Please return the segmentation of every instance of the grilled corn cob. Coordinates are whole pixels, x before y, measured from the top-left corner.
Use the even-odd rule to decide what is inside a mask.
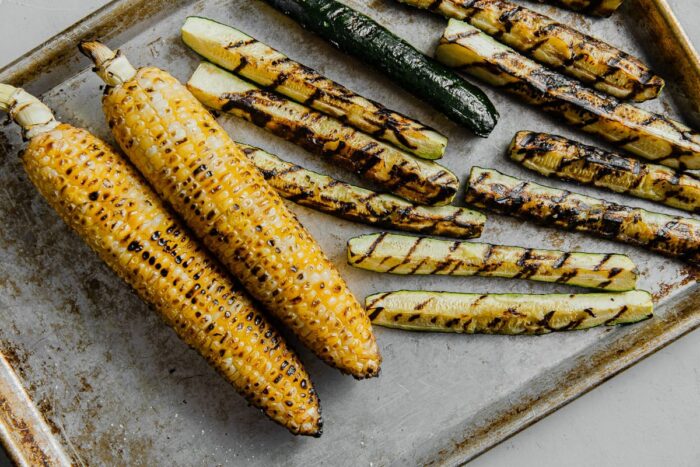
[[[379,372],[380,358],[369,320],[337,271],[314,240],[286,207],[279,196],[205,108],[174,78],[164,71],[151,67],[135,70],[122,54],[116,54],[97,41],[81,44],[81,49],[95,61],[96,71],[108,84],[103,99],[103,109],[116,140],[145,177],[185,220],[194,231],[256,298],[298,335],[302,342],[328,363],[358,378],[373,376]]]
[[[521,53],[610,95],[623,99],[632,99],[639,102],[657,97],[664,85],[664,81],[639,60],[602,41],[579,32],[546,16],[504,0],[399,0],[404,3],[437,12],[447,17],[465,21],[478,28]]]
[[[527,102],[563,119],[568,123],[590,133],[596,134],[636,155],[674,168],[687,169],[700,169],[700,134],[678,122],[619,101],[594,90],[581,86],[577,81],[567,78],[536,63],[500,44],[470,25],[451,19],[436,52],[438,59],[449,66],[458,68],[522,98]]]
[[[416,158],[400,150],[379,141],[332,118],[274,94],[264,91],[209,63],[202,63],[187,83],[188,88],[202,103],[216,110],[222,110],[250,121],[281,137],[300,145],[311,152],[333,159],[359,175],[406,199],[419,203],[439,205],[450,203],[458,188],[458,179],[452,172],[434,162]]]
[[[319,174],[282,160],[260,149],[238,143],[242,150],[261,172],[265,178],[283,197],[305,206],[349,220],[401,230],[462,238],[480,237],[485,221],[485,216],[479,212],[460,207],[450,206],[428,207],[416,205],[392,195],[382,194],[345,183],[327,176]]]
[[[620,7],[624,0],[538,0],[539,2],[549,3],[576,11],[595,16],[608,17],[611,15]]]
[[[184,341],[199,352],[252,404],[260,408],[271,418],[296,434],[320,435],[321,423],[318,401],[308,375],[298,359],[238,285],[234,284],[173,216],[131,165],[100,140],[88,132],[56,121],[48,108],[24,91],[0,84],[0,110],[6,110],[24,128],[29,144],[22,156],[22,161],[31,181],[65,222],[76,231],[99,256],[147,302],[151,304]]]
[[[545,176],[606,188],[613,191],[659,202],[672,207],[700,214],[700,180],[690,175],[659,165],[642,163],[635,159],[625,157],[555,135],[523,131],[516,134],[509,148],[510,157],[524,166]]]
[[[475,167],[471,171],[466,197],[467,203],[499,213],[565,229],[585,232],[646,248],[653,251],[684,260],[694,265],[700,265],[700,222],[693,219],[650,212],[643,209],[624,206],[602,200],[517,179],[492,170]]]
[[[349,265],[372,271],[397,274],[475,276],[530,279],[535,281],[550,282],[615,291],[626,291],[636,288],[636,267],[628,256],[616,254],[604,254],[527,249],[519,247],[455,241],[381,233],[365,235],[349,239],[347,249]]]
[[[266,89],[275,91],[296,101],[340,120],[364,132],[418,156],[429,159],[439,159],[444,153],[448,139],[436,131],[410,118],[388,109],[355,93],[341,85],[321,75],[312,69],[292,60],[278,51],[232,27],[202,17],[188,17],[181,30],[184,42],[196,52],[218,65],[256,83]]]
[[[638,322],[653,317],[653,304],[651,295],[647,292],[636,290],[622,293],[566,294],[532,295],[526,294],[477,294],[413,291],[401,291],[377,294],[367,297],[366,306],[373,323],[380,326],[415,331],[431,331],[475,334],[536,335],[562,331],[581,330],[603,325],[611,326]]]

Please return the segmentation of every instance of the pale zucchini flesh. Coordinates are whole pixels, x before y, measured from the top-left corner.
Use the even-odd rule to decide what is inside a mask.
[[[459,238],[472,238],[480,236],[484,226],[486,218],[483,214],[466,208],[451,206],[430,207],[417,205],[392,195],[379,193],[349,184],[309,170],[281,159],[258,148],[239,143],[238,145],[280,195],[294,202],[344,219],[393,229]]]
[[[533,105],[588,133],[599,135],[611,143],[639,156],[673,168],[700,169],[700,134],[676,121],[631,105],[584,86],[523,56],[466,23],[452,19],[445,31],[436,52],[437,59],[447,65],[465,72],[518,96]]]
[[[443,156],[448,139],[443,135],[421,123],[370,100],[323,76],[314,70],[291,59],[278,51],[234,28],[209,19],[189,16],[182,27],[182,38],[188,46],[208,60],[257,84],[263,88],[277,92],[293,100],[338,119],[363,132],[390,143],[417,156],[428,159],[437,159]]]
[[[510,158],[527,168],[546,176],[603,188],[658,202],[668,206],[699,214],[700,210],[700,179],[693,176],[661,165],[643,163],[638,160],[606,151],[558,136],[548,134],[523,131],[516,134],[509,148]]]
[[[621,99],[631,99],[639,102],[657,97],[664,85],[664,81],[639,60],[602,41],[582,33],[573,28],[519,5],[503,0],[399,0],[404,3],[433,11],[447,17],[467,22],[523,54],[537,61],[583,82],[601,91]]]
[[[204,104],[214,109],[224,111],[249,121],[316,154],[329,158],[378,185],[387,191],[419,204],[438,205],[448,204],[455,196],[459,183],[457,177],[447,169],[437,163],[415,157],[390,145],[383,143],[332,118],[275,94],[263,90],[212,64],[202,63],[188,82],[188,88]]]
[[[451,241],[384,233],[359,236],[349,240],[347,250],[349,264],[356,267],[377,272],[412,275],[434,275],[477,276],[524,279],[616,291],[627,291],[635,288],[637,275],[635,264],[627,256],[618,254],[603,254],[535,249],[482,243]]]
[[[603,200],[518,179],[493,170],[474,167],[471,171],[466,194],[466,202],[471,205],[541,224],[568,230],[583,232],[641,247],[700,266],[700,222],[695,219],[668,215],[616,204]]]
[[[533,335],[564,331],[582,330],[604,325],[609,326],[634,323],[653,317],[652,295],[647,292],[636,290],[621,293],[559,294],[538,295],[530,294],[489,294],[407,291],[401,291],[375,294],[366,298],[366,308],[373,325],[415,331],[421,331],[515,335],[528,334]]]

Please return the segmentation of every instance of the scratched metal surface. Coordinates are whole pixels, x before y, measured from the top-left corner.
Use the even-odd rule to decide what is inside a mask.
[[[639,264],[640,287],[655,293],[658,317],[636,326],[534,337],[516,337],[416,334],[376,328],[384,359],[381,377],[360,383],[327,367],[302,349],[301,354],[318,388],[325,420],[324,435],[319,440],[293,437],[249,407],[198,355],[191,351],[63,225],[30,185],[16,156],[22,145],[14,125],[0,128],[0,280],[0,347],[20,374],[33,399],[77,463],[144,465],[280,464],[393,465],[428,463],[460,464],[700,324],[695,273],[683,264],[623,245],[531,225],[491,214],[482,241],[582,251],[627,253]],[[355,90],[437,127],[451,138],[443,163],[464,179],[471,165],[482,165],[527,178],[543,181],[509,162],[503,154],[512,135],[522,129],[549,131],[601,144],[487,88],[503,117],[490,139],[478,139],[356,61],[341,54],[258,0],[225,0],[158,2],[128,0],[113,2],[133,12],[149,2],[150,9],[115,20],[114,15],[94,20],[111,39],[110,45],[121,47],[135,65],[157,65],[185,81],[199,60],[179,41],[178,28],[187,14],[205,15],[235,26]],[[341,269],[358,298],[372,293],[406,288],[482,292],[582,292],[562,286],[482,278],[413,278],[379,275],[347,267],[344,258],[346,239],[375,229],[291,206]],[[111,141],[100,108],[100,82],[74,52],[64,53],[72,38],[89,33],[83,28],[55,48],[63,66],[37,73],[31,58],[0,76],[22,78],[31,90],[40,93],[63,121],[86,127]],[[427,53],[433,48],[446,21],[399,5],[392,0],[345,1],[374,17]],[[350,175],[243,121],[222,116],[220,120],[236,139],[257,146],[304,165],[356,183]],[[637,55],[646,56],[630,32],[638,24],[618,19],[595,21],[538,4],[533,7],[601,37]],[[659,205],[582,187],[580,192],[658,211],[675,212]],[[667,96],[644,107],[675,114],[674,104]],[[700,19],[700,7],[689,11]]]

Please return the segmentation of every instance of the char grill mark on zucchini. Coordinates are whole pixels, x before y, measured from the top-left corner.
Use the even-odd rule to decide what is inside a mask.
[[[512,159],[527,168],[546,176],[606,188],[613,191],[655,201],[672,207],[700,214],[700,180],[691,175],[679,172],[664,166],[649,164],[567,139],[560,136],[524,131],[516,134],[509,149],[509,154]]]
[[[700,134],[678,122],[619,101],[614,98],[583,86],[577,82],[536,63],[494,40],[471,25],[452,19],[449,24],[436,51],[438,59],[447,65],[461,70],[520,97],[526,101],[584,131],[598,135],[636,155],[673,168],[686,169],[700,169]]]
[[[320,35],[341,50],[358,58],[382,71],[408,91],[432,105],[453,120],[470,128],[477,136],[487,137],[496,125],[498,114],[488,97],[478,88],[460,79],[458,75],[424,55],[409,44],[370,18],[335,0],[265,0],[271,5],[292,18],[306,28]]]
[[[202,63],[187,84],[190,91],[202,102],[209,107],[227,112],[250,121],[257,125],[314,153],[334,160],[364,178],[376,183],[388,191],[414,202],[422,204],[441,205],[449,203],[455,196],[459,183],[457,177],[447,169],[437,163],[414,157],[390,145],[383,143],[332,118],[277,95],[260,89],[251,84],[212,64]]]
[[[366,298],[367,312],[373,324],[386,327],[414,331],[451,332],[472,334],[535,335],[562,331],[581,330],[604,325],[609,326],[634,323],[653,317],[653,299],[648,292],[635,290],[621,293],[561,294],[536,295],[524,294],[489,294],[407,291],[390,292],[372,295]]]
[[[453,206],[428,207],[416,205],[395,196],[379,193],[351,185],[282,160],[260,149],[238,143],[243,151],[254,163],[266,179],[282,196],[299,204],[342,218],[362,223],[400,230],[461,238],[471,238],[480,236],[486,219],[483,214],[469,209]]]
[[[684,260],[693,265],[700,265],[700,222],[693,219],[650,212],[643,209],[624,206],[602,200],[517,179],[492,170],[474,167],[471,172],[466,197],[468,204],[542,224],[569,230],[584,232],[642,247],[672,257]]]
[[[372,271],[395,274],[477,276],[526,279],[614,291],[625,291],[634,289],[636,285],[636,266],[627,256],[616,254],[603,254],[535,249],[470,242],[450,241],[385,233],[364,235],[350,239],[347,246],[348,263],[355,267]]]
[[[657,97],[664,85],[664,81],[639,60],[604,42],[579,32],[546,16],[504,0],[444,0],[437,2],[430,0],[399,0],[404,3],[421,8],[427,8],[447,17],[465,21],[522,53],[550,67],[592,86],[601,91],[621,99],[632,99],[639,102]]]
[[[275,91],[289,98],[333,117],[379,139],[386,141],[408,152],[427,159],[439,159],[444,153],[448,139],[436,131],[417,121],[389,109],[378,103],[362,97],[343,86],[321,75],[314,70],[291,59],[276,50],[236,29],[205,18],[189,17],[182,28],[182,37],[186,44],[209,61],[246,78],[266,89]]]
[[[624,0],[537,0],[541,3],[550,3],[561,7],[595,16],[604,17],[610,17],[620,6]]]

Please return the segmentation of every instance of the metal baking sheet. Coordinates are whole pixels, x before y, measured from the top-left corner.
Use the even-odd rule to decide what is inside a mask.
[[[302,349],[301,355],[319,390],[325,423],[322,439],[293,437],[249,407],[197,354],[190,350],[58,219],[29,183],[16,156],[23,146],[15,125],[0,128],[0,348],[20,378],[35,407],[46,417],[47,430],[76,464],[177,465],[245,464],[250,465],[359,465],[458,464],[472,458],[700,324],[700,300],[695,271],[681,263],[626,246],[490,215],[482,241],[581,251],[628,253],[640,266],[640,286],[656,295],[657,317],[639,325],[536,337],[476,336],[410,333],[376,328],[384,360],[381,377],[360,382],[339,374]],[[478,139],[355,60],[347,57],[258,0],[117,0],[1,72],[0,80],[21,84],[44,98],[62,120],[84,127],[111,141],[100,108],[100,82],[74,48],[79,38],[100,37],[121,48],[135,65],[158,65],[185,81],[199,60],[179,40],[179,27],[187,14],[203,15],[233,25],[357,91],[430,124],[451,137],[444,163],[463,179],[472,165],[482,165],[537,181],[543,180],[509,162],[504,153],[512,134],[521,129],[548,131],[600,144],[487,87],[503,118],[490,139]],[[345,263],[345,242],[352,236],[376,230],[292,205],[293,209],[338,265],[359,299],[371,293],[407,288],[481,292],[582,292],[575,288],[522,281],[473,278],[398,277],[351,269]],[[445,24],[443,19],[402,6],[392,0],[344,0],[378,20],[426,52],[431,52]],[[631,2],[610,20],[594,20],[538,4],[529,5],[652,61],[630,32],[641,23],[627,19]],[[236,140],[256,145],[293,161],[355,183],[354,177],[241,120],[222,116],[220,120]],[[659,205],[582,187],[579,191],[662,212],[674,212]],[[676,107],[668,94],[646,107],[675,115]],[[0,431],[4,444],[20,449]]]

